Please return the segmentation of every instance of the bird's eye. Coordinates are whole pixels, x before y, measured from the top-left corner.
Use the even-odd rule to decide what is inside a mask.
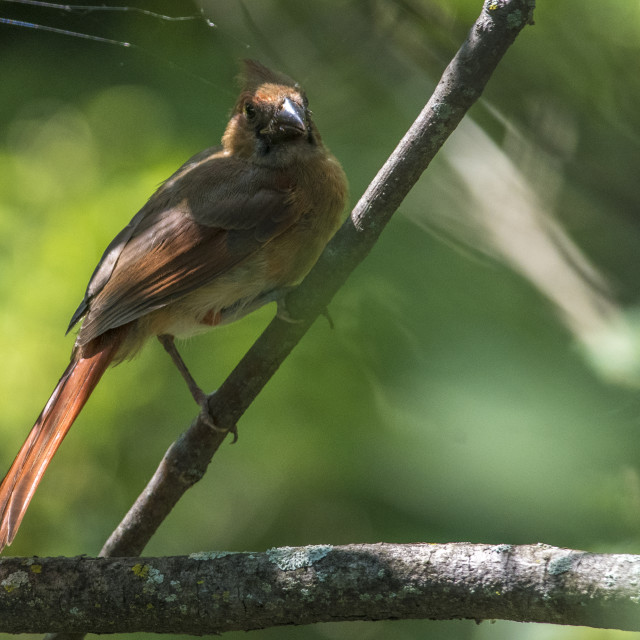
[[[246,102],[244,106],[244,112],[247,119],[251,120],[255,118],[256,114],[256,109],[252,103],[248,102]]]

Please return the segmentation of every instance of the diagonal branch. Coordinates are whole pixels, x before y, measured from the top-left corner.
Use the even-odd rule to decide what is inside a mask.
[[[481,93],[498,63],[523,27],[531,22],[535,0],[485,0],[482,11],[464,43],[445,71],[431,98],[360,200],[349,218],[335,236],[308,277],[287,299],[288,312],[302,321],[293,324],[274,319],[209,401],[211,415],[222,430],[234,430],[238,421],[266,383],[324,309],[350,274],[369,252],[386,224],[435,155]],[[226,434],[212,430],[197,418],[169,449],[149,483],[102,549],[101,556],[134,556],[140,554],[155,531],[185,491],[201,478]]]
[[[49,629],[70,631],[65,637],[85,633],[150,632],[200,635],[331,621],[418,619],[448,620],[457,619],[496,619],[640,631],[640,604],[636,593],[640,572],[640,555],[599,554],[563,549],[541,544],[517,546],[453,543],[449,544],[357,544],[335,547],[328,545],[274,549],[261,553],[198,553],[187,556],[156,558],[2,558],[0,568],[0,632],[33,633]]]

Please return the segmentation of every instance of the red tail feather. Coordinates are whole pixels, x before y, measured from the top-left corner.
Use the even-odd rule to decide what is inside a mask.
[[[0,551],[13,541],[31,499],[47,467],[69,429],[117,352],[122,340],[117,336],[110,336],[112,340],[104,340],[108,343],[88,357],[74,357],[62,376],[0,486]]]

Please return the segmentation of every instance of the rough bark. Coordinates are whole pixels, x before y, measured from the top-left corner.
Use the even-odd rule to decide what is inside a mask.
[[[448,620],[453,619],[494,619],[587,626],[640,631],[640,556],[620,554],[598,554],[557,548],[542,544],[521,546],[457,543],[449,544],[372,544],[271,549],[263,553],[205,553],[163,558],[8,558],[0,561],[0,632],[33,633],[49,630],[81,633],[146,632],[205,634],[332,621],[418,619]]]

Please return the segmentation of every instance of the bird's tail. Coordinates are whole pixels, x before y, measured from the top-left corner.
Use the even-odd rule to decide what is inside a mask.
[[[0,486],[0,551],[13,541],[31,499],[47,467],[69,429],[78,415],[105,371],[115,356],[122,341],[121,336],[112,334],[108,340],[100,339],[108,336],[101,336],[94,341],[102,343],[91,350],[89,355],[74,354],[70,363],[60,379],[52,394]]]

